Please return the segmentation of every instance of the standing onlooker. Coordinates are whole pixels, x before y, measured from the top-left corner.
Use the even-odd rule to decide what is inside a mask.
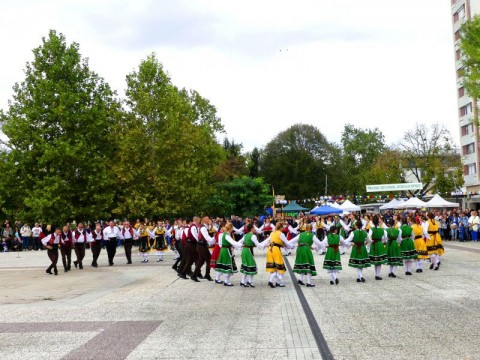
[[[478,233],[480,221],[480,217],[479,219],[478,214],[476,211],[472,211],[471,214],[471,218],[470,216],[469,222],[471,225],[471,239],[476,242],[478,239]]]
[[[31,234],[32,232],[33,246],[32,248],[36,251],[37,251],[40,249],[42,249],[41,237],[42,233],[42,229],[37,222],[35,225],[32,229]]]
[[[10,250],[12,246],[13,238],[14,234],[13,231],[8,222],[6,222],[2,233],[2,239],[3,251],[6,252]]]
[[[25,223],[20,229],[20,234],[22,242],[22,245],[23,251],[32,250],[31,236],[32,232],[30,227],[29,227],[27,223]]]
[[[459,235],[459,231],[460,219],[456,211],[453,211],[453,212],[449,217],[448,219],[450,224],[451,234],[451,240],[458,240],[460,239]]]

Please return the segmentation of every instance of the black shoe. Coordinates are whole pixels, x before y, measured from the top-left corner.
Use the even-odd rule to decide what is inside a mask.
[[[46,271],[47,274],[52,274],[51,270],[49,267]]]
[[[297,281],[299,285],[305,285],[305,283],[303,281],[299,280]]]
[[[439,270],[439,266],[437,266],[433,269],[436,271]]]
[[[361,280],[362,284],[363,283],[366,281],[365,278],[362,277]]]
[[[208,280],[209,281],[213,281],[213,280],[210,275],[206,275],[205,277],[204,275],[204,279]]]
[[[231,283],[224,283],[224,286],[231,287],[235,286]]]
[[[74,265],[76,269],[78,266],[78,262],[76,261],[74,261]]]
[[[252,283],[248,282],[247,281],[247,285],[250,287],[255,288],[255,287]]]
[[[419,273],[423,273],[423,269],[419,269]]]
[[[306,287],[315,287],[315,285],[313,284],[308,284],[307,282]]]
[[[223,281],[219,280],[215,280],[215,283],[218,284],[223,284]]]
[[[54,270],[54,275],[58,275],[58,270]]]
[[[434,268],[434,264],[432,263],[429,268],[430,270]]]
[[[173,265],[172,268],[173,270],[177,271],[178,270],[177,266]]]
[[[330,285],[334,285],[334,281],[330,281]]]
[[[127,264],[132,264],[132,261],[127,261]]]
[[[389,272],[388,277],[392,277],[392,275],[394,274],[390,273]]]
[[[64,272],[68,272],[68,268],[66,267],[64,267]]]
[[[396,278],[396,275],[392,273],[391,276],[392,278]]]
[[[413,274],[410,272],[407,272],[404,274],[408,276],[411,275]]]
[[[270,288],[275,288],[275,286],[272,282],[268,282],[268,286],[272,287]]]
[[[381,280],[383,279],[379,276],[375,276],[375,280]]]
[[[280,287],[283,288],[287,286],[284,284],[276,284],[277,287]]]
[[[240,281],[240,286],[243,287],[250,287],[248,285],[241,282]]]
[[[72,270],[71,269],[71,265],[68,265],[68,271]]]
[[[337,277],[335,280],[335,284],[338,285],[339,284],[339,280]]]
[[[98,264],[96,263],[91,265],[94,266],[92,267],[98,268]]]
[[[421,269],[417,269],[416,272],[416,273],[420,273],[421,271]]]
[[[109,266],[113,266],[114,264],[115,263],[111,262],[110,261]]]
[[[204,279],[204,278],[201,274],[196,277],[199,279]]]
[[[357,282],[360,283],[361,281],[361,279],[357,278]]]
[[[200,282],[196,276],[191,276],[191,278],[190,279],[195,282]]]
[[[79,263],[79,269],[83,269],[83,264],[81,263]]]
[[[280,284],[279,283],[275,283],[275,287],[280,287]]]
[[[184,274],[179,273],[178,276],[183,279],[187,279],[187,276]]]

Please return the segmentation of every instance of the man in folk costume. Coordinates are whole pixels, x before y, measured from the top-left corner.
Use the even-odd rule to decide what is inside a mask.
[[[201,273],[201,267],[206,263],[206,270],[204,278],[209,281],[213,281],[210,275],[210,267],[211,255],[208,247],[215,244],[215,239],[210,236],[208,232],[208,227],[210,220],[208,216],[204,216],[202,220],[198,235],[198,240],[196,246],[198,256],[195,265],[194,275],[190,279],[196,282],[199,282],[198,278],[202,278]]]
[[[64,271],[66,272],[71,270],[71,257],[73,245],[73,236],[71,231],[68,226],[64,226],[62,231],[61,234],[61,241],[60,245],[63,267],[64,265]]]
[[[113,261],[116,253],[117,243],[118,238],[121,237],[121,233],[119,229],[115,224],[113,220],[111,220],[108,225],[104,230],[104,237],[106,241],[106,246],[109,264],[109,266],[113,266],[114,265]]]
[[[103,236],[103,232],[99,223],[97,223],[95,229],[91,232],[92,240],[93,240],[90,245],[92,253],[93,258],[91,266],[95,267],[99,267],[97,262],[102,248],[102,242],[104,238]]]
[[[47,253],[49,258],[52,264],[47,268],[46,273],[51,274],[52,268],[54,271],[54,275],[58,275],[57,263],[58,261],[58,247],[61,242],[62,238],[62,230],[58,227],[53,234],[48,235],[42,239],[42,244],[48,249]]]
[[[127,264],[132,264],[131,256],[132,250],[133,244],[134,246],[134,241],[136,238],[135,230],[131,227],[130,223],[127,221],[128,222],[124,222],[124,226],[120,233],[121,238],[124,240],[124,245],[125,255],[127,260]]]
[[[191,272],[191,268],[193,264],[197,261],[198,257],[197,248],[197,243],[198,239],[200,218],[197,216],[195,216],[191,224],[189,225],[185,248],[185,262],[181,271],[179,275],[181,278],[186,279],[187,272]],[[195,277],[193,273],[191,277]]]
[[[182,234],[183,230],[182,223],[181,219],[179,219],[175,222],[174,229],[174,239],[175,237],[174,244],[174,252],[176,256],[175,262],[173,266],[172,265],[172,269],[176,271],[178,270],[178,266],[180,263],[182,259],[183,252],[182,239]]]
[[[182,222],[180,237],[180,241],[182,252],[180,262],[177,268],[177,275],[181,276],[181,272],[185,265],[186,259],[186,249],[189,230],[189,227],[192,222],[188,223],[186,219],[183,219]],[[192,275],[193,273],[190,268],[187,273]]]
[[[86,243],[93,241],[90,235],[86,230],[83,223],[79,223],[76,229],[73,234],[73,240],[75,253],[77,258],[74,262],[75,268],[83,269],[83,260],[85,256]]]
[[[274,230],[274,226],[271,222],[270,218],[266,218],[264,223],[259,230],[261,230],[258,232],[262,232],[263,236],[263,240],[264,240],[269,237]]]

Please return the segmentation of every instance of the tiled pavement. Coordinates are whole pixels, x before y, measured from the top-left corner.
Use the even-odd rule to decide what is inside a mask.
[[[106,254],[102,252],[100,267],[95,269],[88,266],[82,271],[74,269],[69,273],[51,277],[44,272],[48,260],[45,252],[32,252],[0,254],[0,359],[48,359],[71,358],[114,359],[119,358],[140,359],[321,359],[320,353],[295,289],[289,276],[287,288],[267,288],[267,276],[264,272],[264,252],[256,250],[256,258],[259,269],[255,289],[238,287],[240,273],[234,276],[235,287],[229,288],[206,281],[200,283],[179,279],[171,268],[172,254],[168,254],[164,262],[156,263],[152,255],[148,264],[141,264],[138,256],[135,264],[127,266],[120,250],[113,267],[106,266]],[[342,258],[344,268],[337,286],[329,285],[326,272],[321,269],[323,257],[316,255],[318,275],[315,288],[301,288],[335,359],[479,359],[480,344],[480,253],[463,249],[480,249],[480,244],[456,243],[446,253],[439,272],[429,271],[406,278],[401,268],[397,279],[389,279],[384,268],[384,281],[372,281],[372,270],[366,270],[367,282],[362,284],[355,283],[355,271],[347,267],[348,255]]]

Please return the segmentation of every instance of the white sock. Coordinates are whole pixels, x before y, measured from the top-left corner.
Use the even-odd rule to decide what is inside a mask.
[[[229,275],[225,274],[225,281],[223,281],[227,284],[230,284],[230,276],[232,275]]]
[[[241,282],[242,284],[246,284],[246,280],[247,276],[246,274],[242,274]]]
[[[276,272],[272,272],[269,279],[269,282],[274,283],[275,281],[276,276]]]
[[[364,269],[359,268],[355,269],[357,270],[357,278],[360,279],[364,276],[363,275],[362,270]]]
[[[222,273],[218,272],[216,272],[215,280],[218,281],[220,281],[220,276],[221,278]]]
[[[375,276],[380,277],[381,271],[381,265],[375,265]]]
[[[392,269],[392,273],[395,274],[396,274],[398,266],[393,266]]]
[[[331,281],[334,281],[335,279],[335,275],[333,271],[331,271],[330,274]]]
[[[278,281],[281,285],[285,284],[284,279],[284,275],[282,274],[278,274],[277,272]]]
[[[248,278],[248,282],[253,285],[254,281],[253,279],[253,275],[249,275]]]
[[[311,273],[308,273],[306,276],[307,280],[307,284],[312,284],[312,277]]]

